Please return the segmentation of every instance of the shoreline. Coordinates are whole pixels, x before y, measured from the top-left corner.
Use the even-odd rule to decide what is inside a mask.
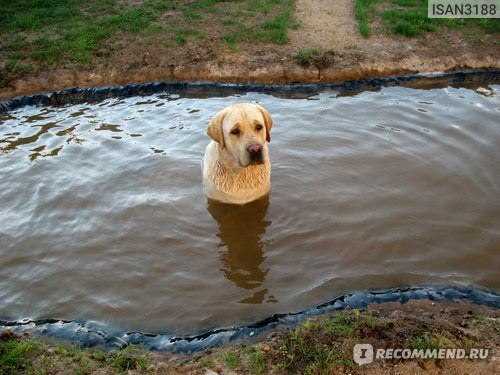
[[[179,83],[196,82],[231,84],[262,84],[267,85],[308,84],[340,84],[345,81],[368,80],[372,79],[410,75],[440,73],[450,73],[471,70],[500,70],[500,59],[493,54],[483,56],[479,58],[475,56],[441,57],[424,60],[417,56],[404,58],[398,61],[382,61],[361,63],[341,67],[301,66],[293,62],[277,63],[256,66],[211,62],[197,64],[175,65],[129,69],[123,71],[119,68],[84,70],[58,69],[16,79],[0,90],[0,100],[7,100],[19,96],[33,95],[75,88],[95,88],[105,86],[139,84],[154,82],[175,82]]]
[[[406,302],[398,301],[369,304],[363,309],[352,309],[340,311],[331,311],[323,315],[310,317],[295,327],[277,327],[264,335],[257,335],[248,340],[235,342],[193,353],[152,352],[143,347],[132,344],[119,349],[107,350],[77,346],[46,337],[5,331],[0,334],[0,371],[9,374],[32,374],[34,369],[48,373],[120,374],[125,372],[129,374],[198,374],[203,375],[226,374],[341,374],[439,374],[443,373],[466,374],[496,374],[500,368],[500,309],[483,306],[466,301],[420,299]],[[463,359],[418,358],[405,359],[397,358],[379,359],[369,364],[360,366],[354,362],[353,353],[354,344],[372,344],[374,349],[407,348],[413,351],[461,349],[468,353],[476,347],[487,351],[487,358]]]
[[[157,332],[147,332],[119,330],[109,325],[90,320],[86,321],[44,318],[37,320],[26,319],[10,320],[0,319],[0,333],[7,330],[17,334],[39,335],[72,342],[87,347],[101,346],[110,349],[118,349],[133,345],[140,345],[149,350],[186,353],[193,353],[205,350],[255,338],[277,329],[292,328],[315,316],[324,316],[334,312],[347,311],[354,309],[365,309],[372,305],[377,305],[391,302],[404,304],[408,302],[424,300],[439,302],[454,302],[461,301],[500,310],[500,295],[494,291],[482,288],[457,286],[430,286],[405,287],[354,292],[338,296],[329,301],[317,305],[301,311],[284,313],[277,313],[250,324],[228,327],[218,327],[204,330],[197,334],[178,336]]]
[[[326,89],[335,90],[341,95],[351,95],[358,92],[378,90],[383,87],[398,86],[419,89],[453,86],[478,88],[482,85],[500,84],[500,68],[479,68],[432,72],[422,72],[400,75],[378,76],[364,79],[344,80],[337,82],[300,82],[267,84],[263,83],[219,82],[209,81],[150,81],[143,83],[132,83],[124,85],[112,85],[92,87],[72,87],[63,89],[59,91],[51,91],[5,98],[0,97],[0,114],[28,105],[55,105],[76,104],[84,102],[97,102],[114,97],[125,97],[151,95],[160,92],[168,91],[176,94],[197,96],[201,93],[212,95],[228,95],[250,91],[279,95],[310,95]]]

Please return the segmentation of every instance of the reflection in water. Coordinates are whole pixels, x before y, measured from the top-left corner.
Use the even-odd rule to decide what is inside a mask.
[[[120,127],[119,125],[109,124],[101,124],[100,127],[99,127],[94,130],[99,131],[106,131],[117,132],[121,132],[124,130],[120,129]]]
[[[41,136],[45,134],[51,129],[57,127],[57,122],[50,122],[44,125],[36,126],[41,128],[34,134],[24,137],[14,137],[10,136],[6,138],[0,140],[1,143],[6,143],[7,145],[1,148],[4,151],[8,151],[13,150],[22,145],[32,144],[37,142]]]
[[[270,222],[265,220],[269,200],[267,196],[262,199],[242,206],[225,204],[208,199],[208,210],[219,226],[219,231],[217,235],[220,239],[222,270],[226,278],[240,288],[250,291],[251,295],[243,299],[239,303],[261,304],[269,291],[262,287],[266,277],[268,270],[263,268],[262,264],[265,260],[264,253],[264,245],[261,238]],[[273,296],[268,296],[267,302],[277,302]]]

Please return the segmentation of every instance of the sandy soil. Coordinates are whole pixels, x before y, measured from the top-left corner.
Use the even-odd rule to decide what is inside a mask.
[[[354,8],[353,1],[349,0],[297,0],[296,5],[296,18],[300,23],[300,28],[291,32],[290,37],[291,43],[298,48],[318,48],[326,50],[333,49],[341,49],[352,48],[363,44],[364,40],[358,32],[357,24],[354,18]]]

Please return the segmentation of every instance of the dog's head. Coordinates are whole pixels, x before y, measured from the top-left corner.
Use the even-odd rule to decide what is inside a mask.
[[[238,103],[230,106],[222,110],[211,120],[207,130],[208,137],[219,143],[220,147],[228,153],[240,167],[245,167],[251,164],[262,164],[267,156],[265,145],[266,142],[270,142],[270,133],[272,125],[272,120],[267,110],[260,105],[248,103]]]

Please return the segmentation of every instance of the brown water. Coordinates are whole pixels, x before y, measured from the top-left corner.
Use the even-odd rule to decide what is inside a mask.
[[[263,94],[203,98],[186,98],[165,94],[54,108],[24,107],[0,118],[0,317],[54,318],[96,320],[122,328],[187,334],[208,328],[254,321],[277,312],[287,312],[312,306],[347,291],[426,283],[479,285],[500,291],[500,86],[493,86],[497,96],[483,97],[472,90],[451,88],[426,90],[391,88],[341,98],[328,91],[306,99],[285,99]],[[272,166],[272,192],[269,200],[242,207],[208,205],[202,193],[200,161],[208,140],[204,132],[209,118],[225,105],[240,101],[258,101],[269,109],[275,120],[271,150]]]

